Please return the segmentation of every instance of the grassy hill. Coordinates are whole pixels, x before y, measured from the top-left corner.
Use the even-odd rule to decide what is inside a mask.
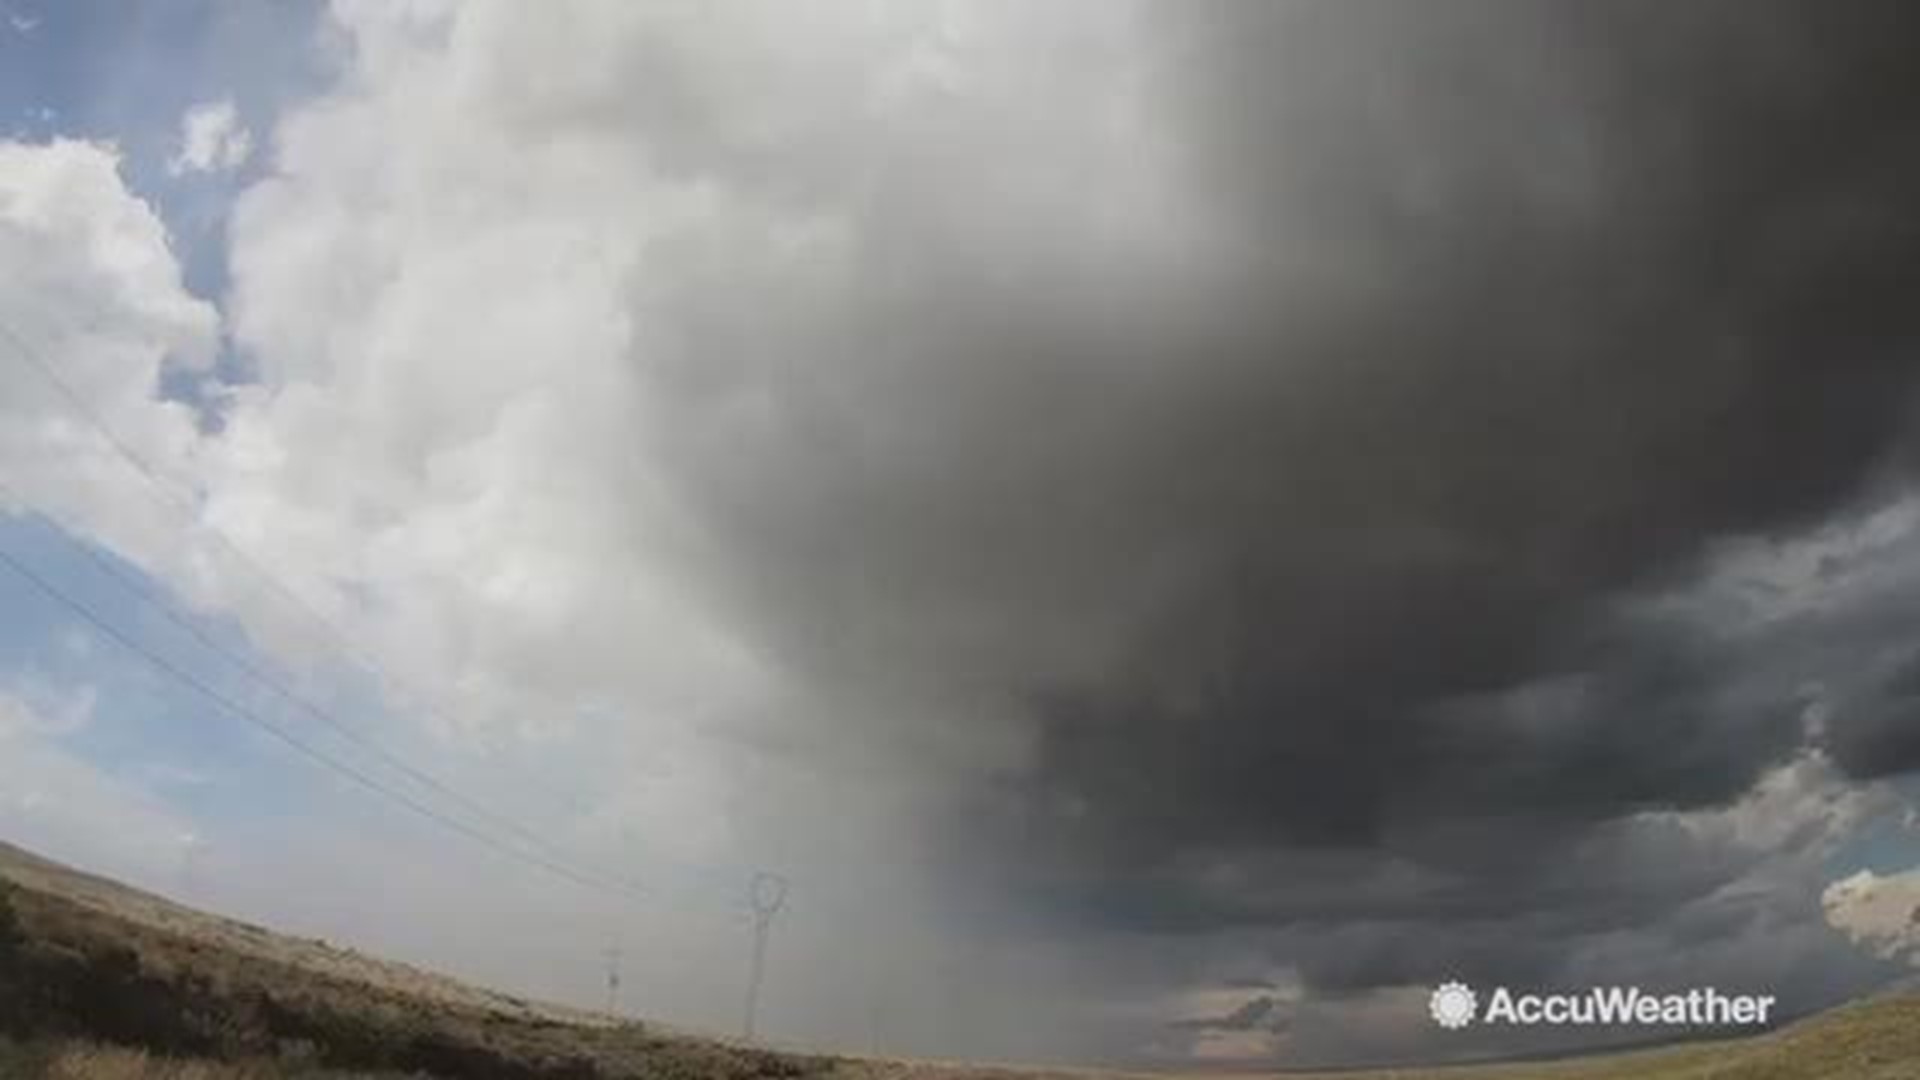
[[[781,1077],[802,1080],[1096,1080],[1121,1074],[792,1054],[691,1037],[583,1011],[530,1002],[347,950],[200,913],[0,844],[0,1080],[245,1080],[448,1077],[512,1080],[582,1080]],[[1308,1080],[1920,1080],[1920,996],[1860,1002],[1766,1036],[1548,1063],[1286,1075]]]
[[[807,1077],[827,1074],[832,1061],[696,1039],[606,1017],[522,1000],[328,945],[189,910],[161,899],[0,844],[0,1032],[9,1042],[0,1055],[0,1076],[171,1077],[179,1070],[161,1058],[240,1063],[224,1070],[199,1065],[185,1077],[422,1075],[530,1080],[591,1080],[620,1077],[700,1078]],[[146,1061],[93,1043],[139,1047],[155,1060]]]

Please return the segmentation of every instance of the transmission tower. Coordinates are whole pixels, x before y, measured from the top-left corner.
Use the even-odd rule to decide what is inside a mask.
[[[757,872],[752,879],[749,898],[754,917],[754,936],[743,1026],[743,1037],[751,1041],[755,1036],[758,999],[765,968],[765,954],[772,921],[784,905],[788,888],[788,880],[777,874]]]

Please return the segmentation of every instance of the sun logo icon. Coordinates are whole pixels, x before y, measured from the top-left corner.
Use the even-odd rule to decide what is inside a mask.
[[[1477,1009],[1477,999],[1472,989],[1465,984],[1457,981],[1448,981],[1435,988],[1430,996],[1429,1011],[1432,1019],[1439,1027],[1449,1030],[1456,1030],[1466,1027],[1474,1019]]]

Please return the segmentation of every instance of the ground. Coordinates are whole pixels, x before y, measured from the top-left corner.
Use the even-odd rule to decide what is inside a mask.
[[[325,944],[201,913],[0,844],[0,1080],[393,1080],[400,1077],[476,1077],[503,1080],[583,1080],[782,1077],[805,1080],[1119,1080],[1121,1073],[796,1054],[693,1037],[602,1015],[531,1002]],[[1902,995],[1861,1002],[1761,1037],[1551,1063],[1286,1075],[1304,1080],[1920,1080],[1920,996]]]

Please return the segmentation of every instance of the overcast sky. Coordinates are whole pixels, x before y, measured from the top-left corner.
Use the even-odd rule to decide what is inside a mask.
[[[600,1004],[606,947],[624,949],[623,1009],[720,1032],[741,1021],[753,873],[785,874],[760,1025],[776,1041],[907,1053],[1071,1060],[1351,1062],[1509,1053],[1598,1036],[1435,1031],[1425,995],[1440,980],[1546,989],[1602,983],[1774,993],[1795,1014],[1901,982],[1920,960],[1920,490],[1920,10],[1905,2],[1068,2],[131,4],[5,2],[0,62],[0,836],[203,904],[548,997]]]

